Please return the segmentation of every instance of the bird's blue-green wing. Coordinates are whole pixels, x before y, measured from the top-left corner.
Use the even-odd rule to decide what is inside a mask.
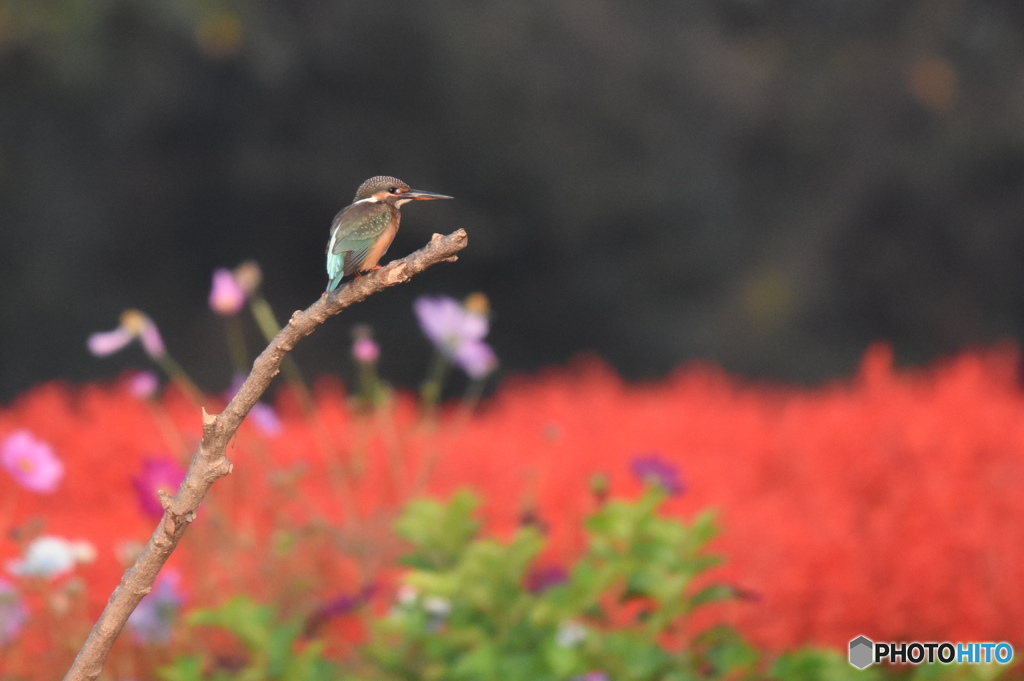
[[[391,218],[388,208],[383,204],[367,202],[353,204],[340,212],[332,223],[331,234],[327,249],[327,271],[330,278],[327,291],[333,290],[345,276],[352,274],[365,259],[371,248],[387,227]]]

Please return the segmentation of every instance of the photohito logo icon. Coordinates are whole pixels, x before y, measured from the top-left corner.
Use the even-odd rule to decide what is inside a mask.
[[[873,663],[873,642],[864,636],[859,636],[849,642],[849,663],[859,669],[863,669]]]
[[[1013,659],[1013,647],[1007,642],[940,642],[902,642],[876,643],[862,635],[849,641],[849,663],[859,669],[864,669],[872,664],[884,662],[906,664],[917,664],[938,662],[942,664],[988,664],[992,663],[1007,664]]]

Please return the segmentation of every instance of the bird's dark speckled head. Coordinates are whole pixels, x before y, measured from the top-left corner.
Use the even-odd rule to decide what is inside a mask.
[[[356,201],[370,198],[377,194],[382,193],[396,195],[410,191],[409,185],[395,177],[387,176],[375,176],[362,183],[356,193],[355,198]]]

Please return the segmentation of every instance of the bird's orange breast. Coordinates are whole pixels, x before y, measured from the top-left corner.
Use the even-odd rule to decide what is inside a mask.
[[[369,250],[365,259],[360,265],[358,269],[363,271],[371,269],[377,265],[380,259],[386,252],[393,241],[398,231],[400,216],[396,210],[388,226],[378,239]]]

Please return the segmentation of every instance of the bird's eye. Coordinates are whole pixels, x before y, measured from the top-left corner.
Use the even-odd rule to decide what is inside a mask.
[[[394,194],[398,193],[398,189],[395,187],[389,187],[388,189],[389,193]]]

